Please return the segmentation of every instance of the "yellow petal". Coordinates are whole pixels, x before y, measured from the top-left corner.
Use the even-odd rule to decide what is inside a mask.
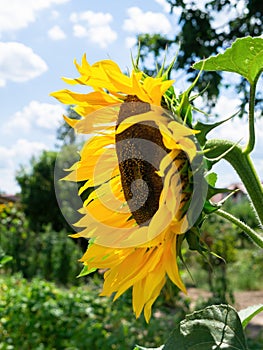
[[[160,207],[159,208],[151,220],[150,225],[149,223],[148,235],[150,241],[163,232],[169,225],[172,219],[172,215],[165,205],[164,205]]]
[[[144,113],[132,116],[127,118],[121,123],[119,125],[116,131],[117,134],[120,134],[131,126],[138,123],[142,123],[142,125],[148,125],[147,122],[152,122],[152,121],[156,122],[157,125],[163,121],[167,121],[165,120],[167,119],[158,112],[160,111],[152,110],[151,111]]]
[[[149,284],[151,283],[151,289],[152,287],[151,293],[151,297],[146,303],[144,309],[144,316],[147,323],[149,323],[150,318],[151,316],[151,312],[152,306],[155,301],[160,294],[161,291],[166,281],[166,280],[163,273],[162,274],[162,269],[159,268],[159,272],[156,268],[156,272],[153,276],[151,273],[147,279],[148,283],[149,282],[146,288],[149,288]]]
[[[164,255],[164,262],[166,271],[168,275],[172,282],[180,288],[183,292],[186,292],[186,289],[183,283],[179,274],[177,262],[176,251],[176,236],[175,234],[173,240],[168,243],[166,251]]]
[[[116,70],[114,71],[105,71],[105,72],[107,75],[109,80],[113,86],[114,87],[113,91],[117,92],[121,92],[128,95],[133,95],[134,90],[133,92],[132,83],[130,77],[127,76],[120,72],[117,72]],[[108,88],[105,86],[104,86],[104,87]]]
[[[143,295],[145,288],[144,289],[145,279],[141,279],[143,280],[140,280],[133,285],[132,295],[132,299],[133,309],[135,313],[136,318],[138,318],[140,315],[143,309],[144,305],[144,293]]]

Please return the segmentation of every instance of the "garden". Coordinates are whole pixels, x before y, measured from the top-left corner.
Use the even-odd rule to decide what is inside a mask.
[[[258,135],[257,124],[261,112],[262,94],[259,87],[262,82],[263,60],[263,39],[258,30],[258,16],[250,2],[246,5],[255,32],[237,33],[234,20],[230,26],[232,35],[226,45],[210,31],[210,41],[202,43],[203,50],[189,54],[187,31],[198,28],[198,38],[202,37],[199,19],[208,24],[202,14],[182,1],[168,2],[172,9],[182,7],[182,33],[185,39],[180,43],[178,56],[170,58],[169,42],[160,35],[138,35],[137,54],[131,56],[130,69],[125,73],[113,59],[103,59],[91,64],[85,53],[80,62],[74,61],[77,78],[62,78],[65,87],[49,94],[67,107],[57,131],[55,150],[43,150],[31,159],[29,166],[20,166],[16,173],[16,181],[21,191],[14,196],[0,195],[0,350],[63,350],[99,349],[134,350],[207,350],[218,349],[263,350],[263,188],[254,155]],[[224,81],[227,92],[234,84],[240,100],[239,111],[222,119],[211,116]],[[237,115],[245,120],[247,137],[236,142],[226,138],[213,138],[214,132],[236,121]],[[240,179],[223,187],[218,185],[217,165],[225,161]],[[173,77],[174,66],[181,70],[183,63],[189,67],[184,70],[190,74],[187,87],[180,92]],[[218,11],[226,3],[211,1],[206,6]],[[146,65],[150,56],[156,61],[156,68]],[[216,52],[208,50],[217,45]]]
[[[49,225],[43,232],[38,233],[28,229],[28,222],[19,205],[8,204],[1,208],[1,243],[2,253],[0,283],[0,313],[1,317],[0,330],[1,337],[0,348],[7,349],[133,349],[136,344],[146,347],[160,347],[169,336],[173,328],[188,314],[209,305],[228,302],[233,305],[245,308],[252,303],[262,303],[263,285],[262,254],[239,229],[215,216],[205,226],[206,239],[212,242],[213,251],[222,257],[211,256],[211,262],[204,261],[197,254],[184,250],[186,269],[182,264],[181,269],[189,294],[185,296],[171,283],[165,286],[156,304],[151,321],[148,325],[142,316],[138,319],[132,316],[131,310],[132,306],[131,293],[127,293],[113,303],[111,299],[99,296],[103,281],[102,273],[95,273],[87,277],[76,278],[82,268],[78,260],[82,254],[81,246],[67,236],[67,230],[55,231]],[[246,334],[249,349],[261,350],[263,340],[262,323],[256,319],[247,327]],[[257,223],[253,217],[248,200],[244,197],[238,204],[227,204],[237,216],[248,221],[257,227]],[[3,258],[3,249],[8,255]],[[207,265],[211,263],[211,270]],[[222,240],[220,233],[224,235]]]

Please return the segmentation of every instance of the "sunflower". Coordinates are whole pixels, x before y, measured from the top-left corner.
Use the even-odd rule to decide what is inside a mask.
[[[132,286],[133,309],[137,318],[144,311],[145,320],[149,322],[153,303],[159,295],[168,278],[182,291],[187,292],[178,271],[177,260],[177,246],[178,236],[184,234],[192,224],[188,213],[192,195],[192,182],[193,172],[190,167],[197,154],[196,143],[194,137],[195,132],[161,106],[166,92],[172,85],[174,81],[150,77],[137,70],[133,70],[129,76],[122,73],[117,64],[110,60],[99,61],[92,65],[88,63],[84,54],[81,64],[74,62],[80,75],[77,79],[62,78],[71,85],[79,84],[91,87],[93,91],[86,94],[77,93],[64,89],[51,94],[63,103],[73,105],[76,112],[82,116],[82,120],[75,120],[65,117],[66,121],[78,132],[90,135],[80,153],[80,160],[70,168],[66,180],[79,182],[83,184],[79,191],[79,196],[89,189],[89,194],[80,210],[82,217],[75,225],[83,229],[73,237],[85,237],[90,239],[89,247],[81,259],[88,271],[105,268],[103,289],[101,295],[106,296],[114,295],[114,301]]]

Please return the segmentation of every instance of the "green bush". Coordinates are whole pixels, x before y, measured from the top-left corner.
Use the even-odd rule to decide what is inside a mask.
[[[247,249],[239,250],[239,259],[233,264],[229,265],[229,279],[236,290],[263,290],[263,268],[262,270],[263,262],[263,255],[261,249],[253,246],[253,249]]]
[[[22,211],[14,205],[8,205],[0,212],[0,219],[1,249],[3,253],[14,258],[4,266],[5,271],[11,273],[21,272],[23,277],[30,278],[37,276],[63,284],[79,284],[83,280],[75,278],[81,270],[81,264],[77,262],[82,255],[81,249],[72,239],[68,237],[68,233],[64,231],[57,232],[52,230],[50,226],[46,226],[45,231],[37,233],[30,230],[28,227],[27,221]]]
[[[131,310],[131,298],[129,293],[113,304],[110,298],[98,297],[100,287],[93,282],[87,286],[76,287],[69,289],[58,288],[55,284],[35,278],[30,282],[18,276],[6,277],[0,275],[0,349],[38,350],[63,349],[71,350],[84,349],[101,350],[118,349],[123,350],[127,349],[131,350],[138,343],[147,346],[161,345],[168,336],[170,331],[179,320],[177,316],[184,317],[183,309],[170,308],[155,309],[155,314],[148,326],[142,317],[136,320]]]

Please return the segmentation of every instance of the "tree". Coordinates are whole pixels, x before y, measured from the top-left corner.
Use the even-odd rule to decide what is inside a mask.
[[[30,171],[28,171],[23,167],[17,172],[16,179],[21,189],[21,201],[25,214],[29,221],[29,228],[35,231],[42,231],[45,225],[50,224],[55,231],[59,231],[64,228],[69,230],[69,226],[63,216],[58,205],[55,192],[54,183],[54,169],[57,156],[57,152],[49,151],[43,151],[43,152],[38,159],[32,157]]]
[[[262,34],[263,26],[263,4],[262,0],[249,0],[245,2],[244,8],[241,9],[239,0],[208,0],[203,7],[203,2],[196,0],[189,1],[185,0],[166,0],[171,6],[171,13],[176,12],[180,12],[178,19],[178,23],[173,24],[180,27],[179,32],[173,40],[159,34],[151,35],[147,34],[139,35],[138,40],[140,43],[142,58],[145,63],[148,56],[153,55],[156,61],[160,64],[163,54],[167,47],[173,44],[180,44],[178,55],[174,68],[177,70],[182,69],[187,72],[188,81],[193,81],[196,77],[198,72],[191,68],[192,64],[197,61],[215,54],[230,46],[235,39],[249,35],[254,36],[258,36]],[[203,95],[207,100],[209,109],[213,107],[219,94],[222,81],[222,74],[218,72],[204,72],[199,79],[197,87],[200,92],[206,89]],[[236,84],[236,90],[242,96],[241,111],[241,116],[244,112],[244,108],[248,100],[248,87],[243,77],[240,82]],[[226,20],[215,28],[213,21],[223,15],[224,12]],[[262,111],[262,95],[258,91],[257,98],[258,111]],[[154,70],[148,69],[149,74],[153,74]],[[229,20],[226,19],[231,10],[231,15]]]
[[[72,145],[76,143],[76,135],[74,129],[68,125],[65,121],[62,121],[62,122],[58,129],[57,128],[57,132],[56,137],[57,135],[57,140],[61,142],[62,144],[62,146],[67,145]],[[67,117],[69,117],[71,119],[80,119],[81,117],[78,113],[74,111],[73,106],[69,106],[67,110]]]
[[[77,204],[72,203],[75,198],[71,194],[74,189],[70,188],[70,184],[65,186],[60,180],[67,174],[63,169],[70,168],[78,158],[75,131],[67,123],[63,121],[57,131],[57,139],[62,143],[59,152],[51,151],[45,151],[37,158],[31,158],[31,168],[28,172],[23,166],[17,173],[16,179],[21,188],[21,201],[25,213],[29,221],[29,228],[35,231],[43,231],[45,225],[51,224],[51,228],[56,231],[64,229],[74,231],[71,226],[74,222],[72,211],[79,209],[80,205],[76,208]],[[72,119],[80,119],[80,116],[70,107],[66,115]]]

